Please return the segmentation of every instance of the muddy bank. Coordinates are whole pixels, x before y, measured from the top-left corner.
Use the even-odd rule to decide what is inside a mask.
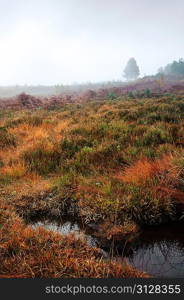
[[[88,245],[91,247],[96,247],[101,249],[107,253],[111,256],[113,255],[114,251],[117,253],[121,252],[125,249],[125,245],[129,246],[138,239],[141,230],[139,226],[132,222],[126,222],[122,225],[115,225],[110,222],[105,222],[98,224],[94,222],[88,223],[89,224],[84,223],[82,219],[77,218],[70,216],[63,216],[59,217],[51,216],[42,216],[38,217],[38,215],[29,215],[29,217],[25,219],[26,224],[30,224],[33,228],[42,227],[48,230],[54,231],[63,235],[74,234],[76,238],[80,238],[86,240]]]

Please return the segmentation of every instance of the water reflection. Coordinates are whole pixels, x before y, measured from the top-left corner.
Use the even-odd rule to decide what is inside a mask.
[[[98,246],[98,242],[95,238],[88,234],[86,234],[84,230],[80,228],[80,227],[77,223],[69,221],[61,223],[59,222],[52,222],[48,220],[42,220],[44,221],[39,221],[35,222],[32,226],[35,228],[42,226],[43,227],[48,230],[49,230],[60,233],[60,234],[67,235],[71,233],[72,233],[78,238],[85,239],[90,247],[96,247]]]
[[[181,224],[166,225],[159,228],[153,228],[145,230],[139,237],[139,241],[134,244],[131,248],[129,252],[128,259],[131,264],[140,270],[146,271],[147,272],[155,277],[161,277],[165,278],[167,277],[184,278],[184,226],[181,222]]]

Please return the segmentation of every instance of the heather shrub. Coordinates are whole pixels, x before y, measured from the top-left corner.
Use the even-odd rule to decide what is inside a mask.
[[[108,99],[110,100],[114,100],[118,97],[117,96],[114,92],[110,92],[108,95]]]
[[[15,147],[17,143],[16,142],[16,138],[13,134],[9,133],[7,129],[4,127],[0,127],[0,149],[6,148],[9,147]]]
[[[61,153],[62,157],[69,159],[71,158],[78,152],[83,148],[86,147],[91,147],[92,145],[92,143],[88,141],[88,140],[84,138],[76,137],[73,140],[71,136],[71,138],[65,138],[61,141],[60,146]]]
[[[144,92],[144,96],[147,98],[151,97],[151,90],[149,89],[145,89]]]
[[[141,142],[143,146],[156,145],[167,143],[172,143],[172,138],[167,130],[157,127],[150,127],[145,134],[144,134],[142,139]]]
[[[61,154],[58,150],[53,148],[49,149],[43,147],[43,145],[39,145],[32,149],[29,149],[22,154],[22,157],[29,171],[37,172],[38,174],[42,175],[46,175],[52,172],[56,172],[60,167],[60,166],[62,159]]]

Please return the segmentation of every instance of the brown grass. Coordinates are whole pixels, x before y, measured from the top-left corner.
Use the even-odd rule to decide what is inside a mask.
[[[123,173],[123,175],[119,175],[116,177],[126,183],[130,183],[141,184],[152,178],[161,176],[163,175],[168,176],[171,178],[177,178],[179,174],[178,173],[176,168],[174,168],[172,163],[173,157],[171,156],[166,156],[161,159],[158,159],[154,161],[151,161],[146,158],[144,158],[138,161],[133,165],[127,168],[126,169]]]
[[[79,105],[71,104],[50,109],[28,110],[4,110],[0,117],[0,134],[4,135],[1,141],[2,145],[0,152],[0,200],[1,204],[0,219],[1,228],[0,235],[0,276],[19,277],[113,277],[144,276],[144,274],[111,261],[104,261],[99,249],[90,249],[84,241],[77,240],[72,236],[66,238],[43,229],[35,230],[26,226],[20,217],[27,219],[27,215],[41,214],[51,216],[53,211],[57,211],[58,218],[64,215],[70,217],[69,213],[74,206],[76,210],[73,216],[84,224],[95,223],[99,228],[99,236],[105,239],[126,239],[137,234],[137,224],[160,224],[166,219],[171,220],[175,216],[176,208],[180,205],[180,217],[183,212],[184,206],[183,200],[184,196],[183,180],[184,176],[183,135],[183,96],[168,96],[164,95],[157,98],[143,99],[129,99],[125,97],[119,100],[92,102]],[[7,139],[11,137],[12,143]]]
[[[43,228],[39,228],[35,230],[28,226],[25,226],[22,222],[16,215],[11,208],[6,205],[0,205],[1,212],[0,217],[1,222],[0,245],[0,278],[22,278],[67,277],[119,277],[148,277],[145,273],[137,271],[131,267],[125,262],[121,264],[113,261],[103,261],[100,250],[96,248],[91,248],[87,246],[86,242],[76,238],[73,236],[62,236],[59,234],[48,231]]]

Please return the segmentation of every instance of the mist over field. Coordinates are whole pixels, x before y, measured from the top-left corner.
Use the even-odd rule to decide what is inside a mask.
[[[164,278],[184,278],[184,41],[183,36],[184,20],[183,16],[184,6],[183,0],[120,0],[0,0],[0,278]],[[155,285],[155,294],[166,293],[165,285]],[[179,285],[172,285],[173,294],[179,294]],[[168,284],[167,294],[171,291]],[[38,290],[31,287],[29,291]]]
[[[126,80],[122,77],[124,68],[129,57],[135,57],[140,68],[140,76],[155,74],[160,66],[164,66],[174,60],[184,56],[184,40],[182,39],[184,23],[183,15],[184,7],[184,0],[164,0],[160,1],[134,0],[116,0],[112,1],[98,0],[31,0],[14,0],[10,1],[0,0],[0,86],[9,85],[40,85],[72,84],[76,82],[93,82],[119,80]]]

